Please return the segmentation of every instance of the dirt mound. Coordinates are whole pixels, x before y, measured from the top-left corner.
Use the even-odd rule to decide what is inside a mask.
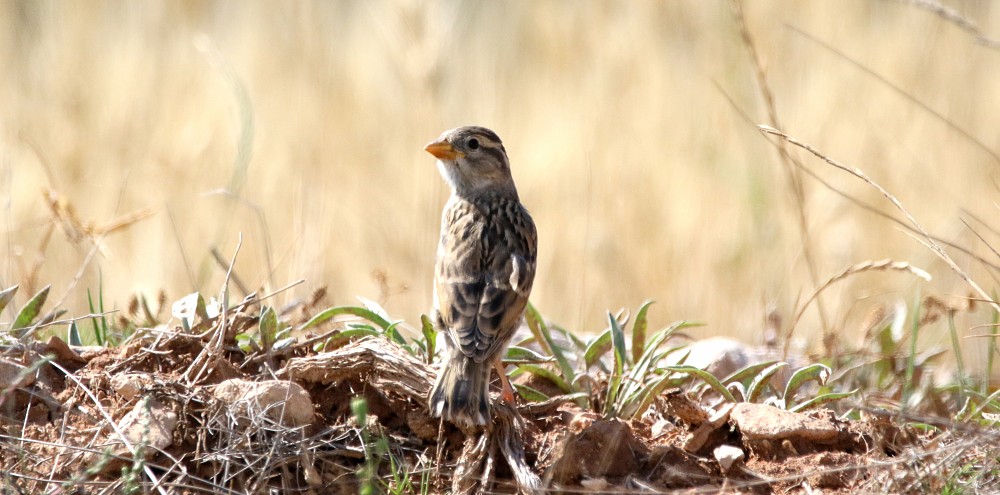
[[[428,417],[426,397],[435,372],[428,365],[384,337],[366,337],[318,355],[304,344],[250,357],[233,344],[232,332],[194,334],[161,328],[144,338],[115,349],[71,349],[60,340],[8,347],[0,363],[0,455],[0,492],[27,493],[130,491],[173,493],[262,493],[275,489],[285,493],[440,492],[658,491],[696,488],[751,493],[820,489],[827,493],[847,493],[863,489],[920,492],[926,439],[880,415],[859,421],[842,421],[826,410],[800,415],[760,404],[728,403],[707,407],[677,389],[664,393],[640,420],[627,421],[589,412],[567,398],[521,404],[516,410],[495,401],[493,423],[484,429],[464,430]]]

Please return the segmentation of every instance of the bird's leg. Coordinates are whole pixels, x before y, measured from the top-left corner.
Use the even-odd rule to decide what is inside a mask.
[[[501,383],[501,397],[503,401],[509,405],[515,406],[515,400],[514,391],[507,378],[505,370],[500,358],[497,358],[494,362],[494,366],[499,376]]]

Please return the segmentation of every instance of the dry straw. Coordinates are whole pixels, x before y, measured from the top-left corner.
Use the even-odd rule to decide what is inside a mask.
[[[907,262],[884,259],[885,260],[874,261],[870,260],[850,266],[839,273],[831,277],[815,290],[802,306],[796,314],[788,331],[788,340],[790,340],[791,334],[810,303],[818,297],[820,293],[830,286],[839,281],[856,274],[872,271],[885,271],[890,270],[908,272],[924,280],[929,282],[932,278],[928,272]]]
[[[811,146],[795,139],[778,130],[766,125],[757,125],[763,133],[777,136],[788,142],[809,152],[831,165],[860,179],[872,186],[890,201],[907,219],[919,233],[919,237],[909,234],[939,257],[968,284],[975,292],[992,306],[995,311],[1000,312],[1000,305],[990,297],[988,293],[984,290],[963,270],[957,264],[901,203],[898,199],[858,168],[846,166],[826,156]]]

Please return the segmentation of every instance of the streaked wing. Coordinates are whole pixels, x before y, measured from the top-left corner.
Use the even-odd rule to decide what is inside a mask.
[[[455,199],[446,207],[442,222],[442,238],[438,256],[435,280],[438,312],[452,339],[462,353],[480,362],[492,357],[506,344],[519,322],[534,278],[536,236],[535,227],[526,211],[517,201],[503,200],[480,204]]]

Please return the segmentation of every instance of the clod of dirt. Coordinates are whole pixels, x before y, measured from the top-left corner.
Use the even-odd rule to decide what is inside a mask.
[[[12,419],[18,417],[17,411],[23,411],[31,405],[44,405],[44,407],[30,407],[29,421],[45,421],[52,413],[60,408],[60,404],[54,397],[55,391],[60,390],[64,381],[63,377],[50,366],[44,365],[44,356],[38,351],[45,351],[44,343],[28,347],[19,347],[17,352],[10,352],[0,359],[0,391],[6,392],[0,395],[0,416],[10,411]]]
[[[843,493],[877,472],[871,459],[843,452],[820,452],[801,456],[790,457],[782,462],[774,462],[752,457],[746,462],[749,470],[770,478],[790,478],[786,483],[800,484],[803,478],[812,489],[830,490],[836,493]],[[776,483],[774,488],[780,488],[782,483]],[[787,484],[785,488],[790,488],[793,484]],[[918,493],[912,490],[908,493]]]
[[[863,478],[866,474],[864,470],[852,469],[835,469],[849,464],[855,460],[849,454],[838,452],[823,452],[804,458],[815,461],[818,473],[808,479],[813,487],[821,489],[841,489],[847,487],[856,480]]]
[[[18,363],[4,359],[0,359],[0,387],[4,388],[27,387],[32,385],[35,380],[35,375],[26,371],[27,367]]]
[[[239,418],[249,419],[264,416],[284,426],[301,426],[313,423],[314,408],[308,393],[298,383],[276,380],[253,382],[237,378],[224,381],[212,389],[213,396],[228,406],[232,414]]]
[[[696,427],[709,420],[709,412],[700,404],[687,393],[678,388],[665,391],[663,398],[663,409],[665,414],[676,419],[685,424]]]
[[[30,372],[28,367],[16,362],[0,358],[0,391],[9,390],[10,392],[0,396],[0,405],[5,406],[0,409],[0,413],[7,411],[21,411],[31,402],[31,394],[25,391],[35,383],[35,373]],[[17,418],[16,414],[10,417]]]
[[[732,423],[738,427],[745,440],[751,441],[758,440],[781,440],[785,439],[815,441],[821,442],[834,440],[841,431],[833,422],[813,418],[803,414],[790,412],[768,405],[745,403],[739,403],[732,409],[730,416]]]
[[[74,362],[80,364],[86,364],[87,360],[71,349],[67,343],[57,336],[51,336],[45,345],[55,356],[58,360],[63,361]]]
[[[636,472],[649,453],[649,449],[638,439],[630,426],[624,421],[617,419],[601,419],[594,413],[584,413],[579,415],[570,423],[568,434],[560,446],[556,448],[553,457],[555,461],[552,467],[553,478],[557,481],[563,483],[573,482],[584,478],[614,477]]]
[[[419,438],[423,440],[435,440],[437,436],[440,420],[431,417],[422,410],[413,410],[406,413],[405,421],[410,430]]]
[[[132,454],[139,454],[145,459],[150,459],[160,451],[172,445],[174,431],[178,422],[178,415],[170,407],[152,397],[148,401],[140,401],[119,421],[117,430],[109,434],[103,445],[112,449],[110,458],[103,452],[91,452],[85,459],[84,464],[102,466],[101,473],[117,472]],[[100,462],[104,457],[110,462]]]
[[[145,373],[125,373],[111,376],[111,386],[120,396],[127,400],[130,400],[140,394],[143,388],[147,388],[154,383],[152,375]]]
[[[679,488],[712,485],[723,481],[716,465],[711,465],[709,461],[704,461],[698,457],[674,446],[668,445],[662,445],[653,449],[646,464],[640,472],[645,473],[649,481],[668,488]]]
[[[728,432],[721,429],[728,423],[733,406],[732,404],[723,404],[720,409],[688,435],[683,444],[684,451],[693,452],[698,452],[707,447],[710,448],[724,439]]]
[[[172,409],[156,399],[151,399],[147,401],[139,401],[136,405],[119,423],[119,428],[124,433],[126,438],[133,446],[142,444],[153,448],[146,450],[146,456],[150,457],[158,449],[164,449],[172,444],[173,432],[177,424],[178,416]]]

